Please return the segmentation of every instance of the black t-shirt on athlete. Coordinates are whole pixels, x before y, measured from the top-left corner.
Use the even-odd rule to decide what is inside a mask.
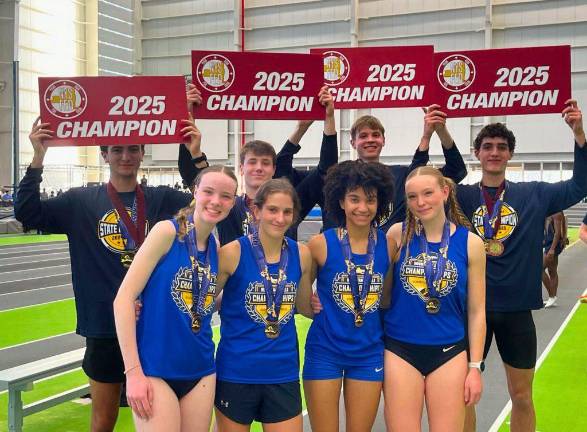
[[[104,338],[116,336],[113,312],[113,302],[126,271],[119,258],[124,251],[124,243],[121,238],[116,211],[108,196],[105,184],[95,187],[85,187],[73,188],[57,197],[49,200],[40,200],[39,186],[42,180],[42,169],[29,168],[20,183],[15,204],[15,217],[27,228],[37,228],[46,232],[66,234],[68,238],[71,263],[72,283],[76,301],[77,321],[76,333],[86,337]],[[180,209],[188,205],[192,196],[166,187],[154,187],[142,186],[145,195],[147,230],[159,221],[171,218]],[[132,207],[135,196],[134,192],[118,193],[128,210]]]

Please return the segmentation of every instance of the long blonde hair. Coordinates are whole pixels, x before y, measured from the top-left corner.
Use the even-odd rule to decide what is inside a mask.
[[[187,223],[188,219],[194,212],[196,204],[195,198],[190,202],[190,205],[179,210],[175,217],[178,224],[178,231],[177,235],[180,241],[183,241],[185,236],[187,233]],[[223,165],[214,165],[206,168],[200,172],[194,181],[194,191],[198,187],[203,177],[208,173],[214,172],[223,173],[235,181],[235,195],[238,181],[232,169]]]
[[[430,166],[423,166],[415,169],[406,177],[406,183],[413,177],[424,175],[428,175],[437,179],[438,183],[441,188],[448,186],[449,192],[445,208],[447,219],[457,225],[464,226],[471,231],[472,225],[464,214],[458,203],[456,195],[456,185],[452,179],[443,176],[439,170]],[[400,249],[405,246],[409,248],[409,243],[413,237],[414,233],[418,230],[418,222],[406,202],[406,216],[404,228],[402,231],[401,245]],[[409,254],[409,249],[406,252],[406,259]]]

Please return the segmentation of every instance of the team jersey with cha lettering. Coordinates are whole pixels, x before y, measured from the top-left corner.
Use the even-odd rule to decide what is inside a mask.
[[[524,182],[518,183],[506,181],[504,200],[501,210],[501,225],[495,237],[505,246],[502,256],[487,256],[486,277],[486,310],[498,312],[523,311],[543,308],[541,276],[542,272],[544,226],[546,217],[570,207],[587,195],[587,145],[582,148],[575,144],[573,174],[571,179],[557,183],[537,182]],[[457,198],[464,213],[473,225],[476,232],[482,236],[483,230],[483,215],[486,211],[485,205],[481,203],[479,183],[471,185],[457,185]]]
[[[167,254],[161,258],[152,273],[142,294],[143,305],[137,327],[137,342],[141,365],[145,375],[169,379],[186,380],[196,379],[214,373],[214,344],[212,340],[211,318],[214,310],[214,302],[218,261],[215,238],[211,243],[210,258],[211,281],[205,298],[200,332],[196,333],[192,332],[190,311],[192,304],[192,268],[187,243],[176,238]],[[204,262],[206,253],[198,250],[198,262]],[[177,221],[173,220],[174,227],[178,229]],[[202,275],[200,270],[198,277],[201,281]]]
[[[383,281],[389,266],[388,252],[385,234],[381,230],[377,230],[373,274],[364,309],[364,324],[360,327],[355,326],[354,302],[344,257],[336,229],[330,229],[323,233],[326,240],[327,256],[323,267],[318,269],[317,282],[317,291],[324,310],[314,316],[306,341],[306,351],[327,359],[334,359],[338,362],[359,364],[381,364],[383,353],[383,332],[379,312]],[[363,275],[367,261],[367,254],[353,254],[352,259],[354,264],[358,266],[357,274],[360,288],[362,287]]]
[[[126,250],[126,244],[121,237],[117,214],[108,196],[105,184],[94,187],[83,187],[73,188],[54,198],[40,201],[40,188],[42,169],[29,168],[20,183],[15,205],[15,217],[27,227],[40,229],[45,232],[66,234],[68,238],[71,263],[71,276],[77,314],[77,333],[85,337],[106,338],[116,337],[113,309],[113,302],[127,269],[121,264],[121,256]],[[146,230],[150,229],[156,222],[172,218],[179,209],[190,204],[192,196],[163,186],[157,187],[141,186],[145,196],[146,214]],[[129,212],[135,197],[134,191],[118,194]]]
[[[248,237],[240,237],[239,241],[241,250],[239,263],[235,271],[229,278],[223,290],[220,312],[221,324],[221,337],[217,352],[217,379],[230,382],[252,384],[272,384],[289,382],[299,380],[299,362],[297,338],[294,316],[296,295],[301,275],[301,271],[298,246],[295,241],[286,237],[289,251],[283,300],[279,314],[280,336],[274,339],[268,338],[264,333],[267,315],[266,308],[265,289],[251,244]],[[273,278],[277,277],[278,263],[268,264],[269,272]]]
[[[418,235],[414,235],[409,244],[409,256],[406,260],[406,247],[402,248],[398,262],[394,264],[393,277],[393,284],[390,309],[385,312],[385,336],[407,343],[425,345],[437,345],[455,343],[463,339],[466,316],[466,308],[468,273],[468,262],[467,243],[469,232],[465,227],[457,226],[455,232],[450,236],[446,267],[441,282],[441,287],[437,294],[440,301],[440,310],[435,314],[431,314],[426,311],[424,297],[426,297],[426,279],[424,273],[424,261]],[[433,262],[433,267],[436,268],[440,243],[428,243]]]

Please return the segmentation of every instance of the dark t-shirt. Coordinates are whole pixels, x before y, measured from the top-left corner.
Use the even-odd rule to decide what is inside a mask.
[[[106,186],[73,188],[57,197],[52,199],[41,201],[39,191],[42,169],[29,168],[20,183],[15,204],[15,217],[27,228],[38,228],[45,232],[66,234],[68,238],[71,263],[72,283],[75,296],[77,313],[77,325],[76,332],[81,336],[103,338],[116,336],[113,312],[113,302],[126,271],[119,259],[126,248],[120,234],[117,214],[107,194]],[[190,202],[191,196],[167,187],[142,187],[145,197],[146,207],[147,231],[158,221],[169,219]],[[135,195],[134,191],[119,194],[126,208],[132,207]]]
[[[504,253],[500,256],[487,256],[486,279],[486,310],[498,312],[523,311],[543,308],[543,304],[541,295],[542,249],[545,221],[546,217],[570,207],[587,195],[587,146],[581,149],[576,144],[573,175],[570,180],[555,183],[537,182],[528,182],[516,183],[507,181],[501,213],[501,226],[495,238],[504,244]],[[481,203],[479,183],[472,185],[457,185],[458,201],[463,211],[474,227],[474,231],[481,235],[483,224],[482,216],[485,208]]]

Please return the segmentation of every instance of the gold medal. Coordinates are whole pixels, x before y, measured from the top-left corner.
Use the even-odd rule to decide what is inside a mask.
[[[264,331],[267,338],[274,339],[280,336],[280,326],[278,322],[267,322]]]
[[[134,251],[130,251],[132,252],[126,252],[121,255],[120,259],[121,263],[125,268],[129,268],[132,263],[133,260],[135,255]]]
[[[192,322],[191,326],[193,333],[198,333],[201,329],[201,317],[197,316],[195,316],[192,318]]]
[[[504,250],[504,244],[499,241],[495,239],[490,239],[486,242],[485,246],[487,254],[491,256],[500,256],[503,254]]]
[[[355,316],[355,318],[354,323],[356,327],[360,327],[364,324],[364,320],[363,315],[361,312],[357,312]]]
[[[426,311],[431,314],[435,314],[439,312],[440,308],[440,300],[436,298],[430,298],[426,300],[425,299],[425,303]]]

